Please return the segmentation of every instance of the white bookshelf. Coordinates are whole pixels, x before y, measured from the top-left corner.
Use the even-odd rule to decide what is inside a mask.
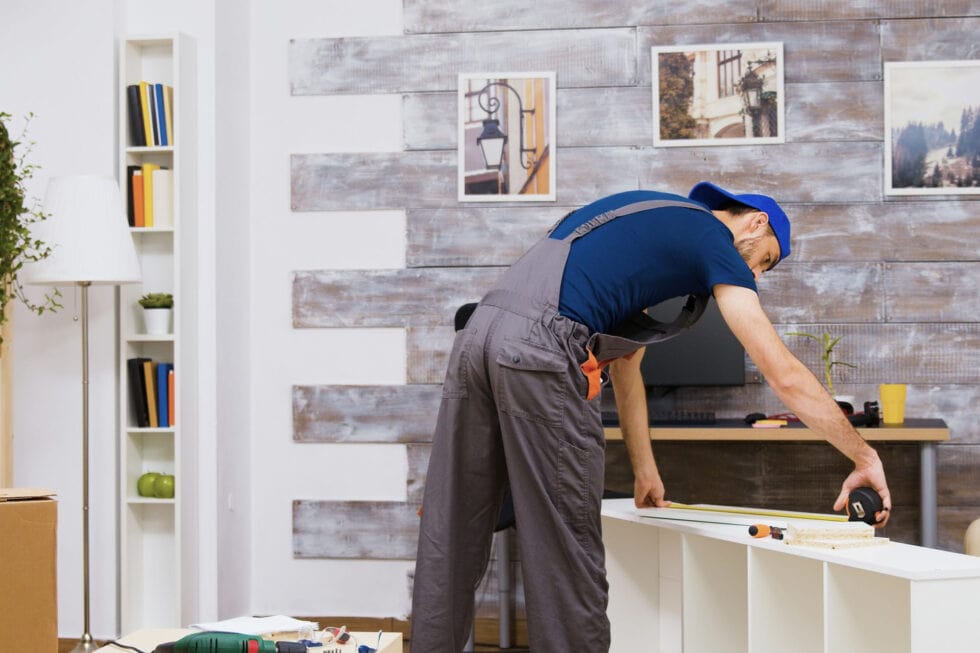
[[[122,633],[146,628],[179,627],[193,617],[195,582],[189,571],[188,542],[193,542],[196,467],[193,454],[195,403],[196,330],[195,247],[196,240],[195,117],[195,82],[192,41],[182,34],[127,37],[120,42],[118,92],[119,102],[120,188],[128,194],[127,166],[151,163],[173,170],[173,225],[131,228],[142,270],[142,283],[120,287],[120,520],[120,601]],[[128,380],[127,360],[138,357],[175,364],[174,426],[149,428],[138,426]],[[132,145],[126,87],[142,81],[173,86],[171,145],[150,147]],[[174,296],[173,331],[166,335],[146,335],[138,297],[151,292],[171,292]],[[172,500],[138,496],[136,483],[140,475],[150,471],[175,474],[176,492]]]
[[[875,546],[837,550],[792,546],[778,540],[750,538],[745,524],[716,524],[644,518],[634,508],[632,498],[603,501],[603,528],[610,591],[608,612],[614,653],[636,653],[642,651],[699,653],[704,652],[756,653],[779,650],[819,653],[858,651],[865,653],[924,653],[972,650],[980,640],[980,621],[974,616],[980,599],[980,558],[892,542]]]

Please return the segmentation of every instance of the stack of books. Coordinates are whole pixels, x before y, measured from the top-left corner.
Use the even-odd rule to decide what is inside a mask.
[[[168,168],[153,163],[145,162],[138,165],[127,165],[127,213],[130,227],[149,227],[162,228],[173,227],[173,172]]]
[[[127,86],[127,98],[131,145],[139,147],[164,146],[172,146],[174,142],[173,115],[172,111],[173,101],[173,88],[164,84],[142,81]]]
[[[127,373],[135,425],[141,428],[168,428],[175,426],[175,397],[174,392],[175,376],[173,363],[154,361],[148,358],[136,357],[127,360]]]

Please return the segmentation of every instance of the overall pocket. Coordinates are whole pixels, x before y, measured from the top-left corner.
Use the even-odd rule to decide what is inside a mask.
[[[495,391],[499,409],[504,413],[551,426],[562,426],[568,379],[568,362],[566,354],[562,351],[547,349],[526,341],[504,341],[495,359],[499,369],[498,382]]]

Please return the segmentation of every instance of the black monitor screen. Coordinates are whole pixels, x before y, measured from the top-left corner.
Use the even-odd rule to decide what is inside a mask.
[[[648,346],[640,364],[646,387],[724,386],[745,385],[745,355],[744,348],[731,332],[721,315],[716,302],[711,300],[703,316],[694,326],[672,339]],[[654,319],[669,323],[677,316],[687,298],[681,297],[669,300],[647,310]]]

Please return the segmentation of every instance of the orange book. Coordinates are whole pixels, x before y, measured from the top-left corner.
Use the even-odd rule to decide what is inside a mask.
[[[168,375],[168,402],[169,422],[171,427],[175,426],[176,421],[175,418],[175,373],[173,369],[170,369]]]
[[[141,171],[134,171],[132,178],[132,190],[134,217],[134,227],[145,227],[144,195],[143,176]]]

